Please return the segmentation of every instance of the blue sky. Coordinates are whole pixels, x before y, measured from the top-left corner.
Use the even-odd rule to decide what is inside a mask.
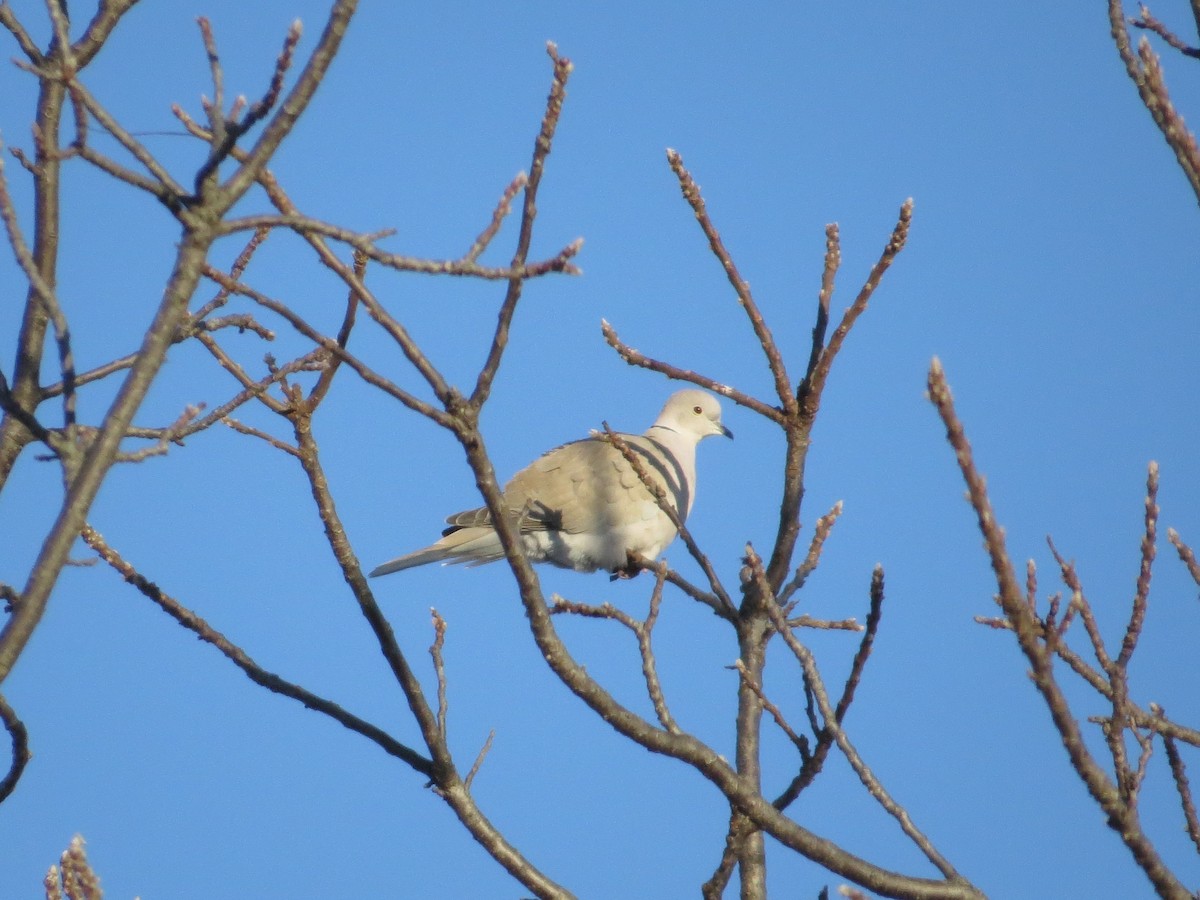
[[[576,65],[540,197],[535,258],[583,236],[582,275],[529,283],[484,425],[497,471],[505,478],[543,450],[600,426],[642,431],[672,388],[661,376],[625,367],[599,336],[602,316],[634,347],[768,398],[772,384],[752,335],[663,158],[678,148],[796,375],[804,368],[827,222],[840,223],[843,254],[834,315],[852,300],[908,196],[916,201],[910,240],[835,365],[808,463],[805,526],[841,499],[846,508],[800,606],[815,616],[865,616],[871,567],[886,568],[885,622],[846,727],[867,761],[957,868],[993,897],[1147,897],[1149,888],[1070,770],[1012,639],[972,622],[994,611],[989,567],[943,429],[923,393],[930,357],[941,357],[1015,559],[1038,561],[1044,592],[1057,589],[1046,534],[1075,562],[1109,639],[1120,636],[1136,578],[1146,464],[1160,463],[1162,522],[1200,546],[1200,307],[1197,203],[1123,71],[1098,5],[866,4],[838,7],[614,4],[364,4],[325,85],[271,167],[303,212],[364,231],[396,227],[387,247],[416,256],[458,257],[485,223],[501,190],[527,163],[549,83],[548,38]],[[103,568],[64,570],[44,621],[3,691],[29,727],[35,759],[0,815],[0,897],[36,896],[44,870],[79,831],[111,897],[522,896],[414,773],[335,724],[258,687]],[[728,809],[696,773],[627,744],[552,678],[531,639],[507,569],[424,568],[373,583],[408,656],[429,684],[430,605],[447,618],[451,745],[467,766],[492,728],[496,742],[474,786],[482,809],[548,874],[583,897],[694,896],[719,858]],[[275,670],[415,743],[418,735],[326,548],[299,468],[260,442],[216,428],[163,458],[113,471],[90,520],[140,570]],[[431,541],[446,514],[479,502],[454,441],[343,372],[314,425],[341,515],[365,568]],[[212,19],[231,93],[262,91],[288,22],[303,19],[311,49],[326,5],[310,0],[206,3],[139,5],[86,76],[90,88],[131,131],[177,131],[172,102],[199,115],[199,95],[212,93],[194,16]],[[60,285],[82,370],[132,350],[158,302],[179,231],[152,201],[74,164],[68,169]],[[737,441],[704,443],[692,531],[731,583],[746,541],[766,550],[777,510],[782,440],[747,410],[725,409]],[[681,725],[731,754],[736,643],[706,609],[671,595],[655,635],[665,689]],[[371,284],[452,381],[467,385],[486,350],[501,286],[372,271]],[[1164,540],[1155,572],[1149,622],[1132,670],[1135,697],[1194,725],[1200,718],[1193,653],[1200,615],[1196,589]],[[933,875],[842,763],[836,762],[791,811],[802,824],[883,865]],[[58,504],[59,473],[27,454],[0,502],[0,580],[21,582]],[[246,280],[333,332],[345,292],[295,238],[271,237]],[[572,652],[620,699],[648,713],[633,642],[609,622],[559,621]],[[137,422],[162,426],[192,402],[221,403],[236,387],[197,347],[177,346]],[[1168,862],[1193,886],[1200,876],[1160,757],[1146,785],[1141,812]],[[650,585],[544,569],[545,591],[642,612]],[[0,70],[0,128],[6,143],[28,147],[33,79],[8,66]],[[778,896],[811,896],[838,879],[772,846],[769,882]],[[351,348],[402,385],[422,391],[400,354],[364,319]],[[0,363],[9,376],[22,287],[8,258],[0,260]],[[797,725],[804,717],[799,675],[776,646],[767,689]],[[275,346],[227,333],[221,339],[249,365],[305,349],[277,323]],[[810,640],[832,683],[847,670],[857,640],[819,633]],[[146,144],[185,177],[202,151],[183,136],[146,135]],[[1176,105],[1200,118],[1200,94],[1185,59],[1165,58]],[[796,764],[786,739],[767,728],[765,779],[782,788]],[[81,419],[99,419],[116,384],[81,394]],[[43,4],[15,0],[13,10],[44,38]],[[516,233],[510,222],[487,259],[505,262]],[[1104,712],[1094,696],[1073,688],[1081,716]],[[239,419],[281,433],[272,417],[248,408]],[[687,575],[697,571],[678,544],[666,554]],[[14,195],[29,198],[23,173],[8,160]],[[1186,7],[1154,9],[1184,32]]]

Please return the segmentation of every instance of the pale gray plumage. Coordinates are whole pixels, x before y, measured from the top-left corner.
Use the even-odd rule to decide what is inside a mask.
[[[676,537],[677,530],[620,451],[600,435],[554,448],[514,476],[502,491],[505,506],[519,528],[529,560],[587,572],[603,569],[614,573],[626,570],[631,551],[652,560]],[[734,436],[721,422],[720,406],[714,397],[700,390],[684,390],[671,395],[655,423],[641,436],[621,434],[621,438],[638,457],[647,475],[665,490],[668,501],[683,520],[691,510],[695,493],[695,455],[697,442],[710,435]],[[504,558],[488,509],[480,508],[450,516],[442,538],[432,545],[384,563],[369,573],[372,577],[434,562],[479,565]]]

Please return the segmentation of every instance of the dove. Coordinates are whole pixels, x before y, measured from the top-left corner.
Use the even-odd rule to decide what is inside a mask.
[[[677,530],[623,453],[603,436],[594,436],[559,446],[517,473],[502,490],[505,509],[518,529],[528,559],[582,572],[607,570],[617,576],[637,574],[630,553],[654,560],[677,535]],[[653,425],[642,436],[619,434],[650,479],[663,489],[668,503],[683,521],[692,508],[696,490],[695,449],[703,438],[714,435],[734,436],[722,423],[718,400],[704,391],[689,389],[671,395]],[[463,564],[473,567],[505,558],[486,506],[449,516],[441,539],[427,547],[380,564],[369,575],[375,577],[434,562]]]

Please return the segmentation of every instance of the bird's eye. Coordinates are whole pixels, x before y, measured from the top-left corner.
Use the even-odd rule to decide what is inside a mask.
[[[698,405],[693,407],[693,412],[698,415],[702,413],[702,408]]]

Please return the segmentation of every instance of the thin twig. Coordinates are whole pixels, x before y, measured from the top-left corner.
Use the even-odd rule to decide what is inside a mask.
[[[680,590],[689,597],[709,607],[717,615],[728,620],[731,618],[731,614],[722,604],[720,600],[715,594],[703,590],[686,579],[673,569],[668,567],[666,573],[666,581]],[[650,561],[642,559],[638,556],[644,569],[652,569],[654,564]]]
[[[881,620],[884,595],[884,572],[882,566],[878,565],[873,570],[869,594],[870,604],[865,629],[840,698],[835,709],[835,719],[840,725],[853,700],[875,640]]]
[[[666,362],[648,357],[622,342],[613,327],[602,318],[601,326],[604,339],[627,364],[644,368],[660,373],[673,380],[688,382],[718,394],[777,423],[783,423],[783,414],[777,407],[771,406],[739,390],[691,370],[683,369]]]
[[[161,430],[160,435],[156,443],[135,452],[118,453],[114,460],[118,462],[128,462],[139,463],[151,457],[165,455],[168,451],[171,443],[178,442],[187,426],[194,421],[204,407],[200,405],[188,405],[174,423]]]
[[[733,666],[738,672],[744,684],[754,692],[763,706],[773,718],[777,725],[800,752],[803,758],[807,758],[809,754],[808,738],[797,734],[774,703],[767,698],[761,684],[755,680],[741,659],[737,659]]]
[[[275,214],[261,213],[227,220],[216,227],[222,236],[261,229],[286,228],[302,236],[315,235],[338,241],[367,255],[370,260],[399,272],[479,278],[485,280],[524,280],[552,273],[581,274],[571,261],[583,247],[582,239],[577,239],[566,245],[555,255],[534,263],[514,263],[507,266],[484,266],[466,259],[427,259],[384,251],[375,244],[379,233],[366,233],[334,225],[318,219],[298,214]]]
[[[209,19],[200,16],[198,22],[210,64],[214,86],[214,100],[206,106],[209,118],[212,141],[210,155],[195,175],[195,193],[199,197],[239,139],[267,115],[276,104],[281,93],[284,79],[293,62],[295,50],[303,29],[299,20],[293,22],[286,33],[282,49],[278,57],[267,89],[263,96],[246,110],[244,117],[238,120],[238,112],[244,101],[240,96],[228,118],[224,111],[223,76]]]
[[[812,346],[809,362],[806,368],[806,379],[811,378],[823,350],[836,274],[841,262],[840,239],[839,229],[835,222],[826,226],[826,248],[823,267],[821,287],[818,297],[817,317],[812,332]]]
[[[793,594],[802,588],[808,578],[817,567],[823,546],[837,520],[843,511],[843,501],[837,501],[828,513],[818,518],[807,555],[797,569],[792,579],[779,593],[779,602],[786,605]]]
[[[1139,18],[1129,20],[1132,25],[1138,28],[1150,31],[1156,34],[1167,44],[1185,56],[1200,60],[1200,50],[1187,44],[1173,32],[1162,22],[1152,15],[1146,5],[1140,5]]]
[[[1175,786],[1179,795],[1187,832],[1194,845],[1200,852],[1200,823],[1184,762],[1174,739],[1163,735],[1164,747]],[[1165,716],[1161,707],[1152,703],[1151,710],[1156,716]]]
[[[20,22],[7,2],[2,2],[0,6],[0,24],[9,31],[22,51],[26,55],[33,66],[40,68],[46,61],[36,43]]]
[[[1147,608],[1153,561],[1156,554],[1156,542],[1158,510],[1156,499],[1158,487],[1158,464],[1152,461],[1149,466],[1145,504],[1144,533],[1141,542],[1141,558],[1131,614],[1116,663],[1121,669],[1126,669],[1135,649],[1144,624]]]
[[[447,686],[444,663],[443,650],[445,642],[446,622],[436,609],[431,608],[431,617],[434,629],[435,639],[429,650],[433,662],[437,684],[437,727],[443,741],[447,740]]]
[[[86,142],[86,117],[77,122],[76,146],[81,157],[121,181],[146,191],[156,197],[174,212],[180,213],[186,191],[144,145],[109,113],[81,82],[73,81],[68,84],[72,98],[82,106],[93,119],[150,173],[152,179],[126,168],[91,148]]]
[[[1109,671],[1113,666],[1091,606],[1084,593],[1080,579],[1073,563],[1065,560],[1058,551],[1052,540],[1048,538],[1048,544],[1054,557],[1060,568],[1061,577],[1071,593],[1068,609],[1077,613],[1084,625],[1085,630],[1093,647],[1093,651],[1102,670]]]
[[[913,213],[913,198],[908,198],[902,205],[890,238],[853,303],[846,309],[840,322],[814,364],[810,362],[809,371],[799,388],[798,395],[810,411],[810,415],[815,413],[833,362],[855,322],[866,309],[873,294],[887,270],[906,244]]]
[[[655,587],[650,598],[647,616],[644,621],[639,621],[627,613],[606,602],[598,606],[571,601],[555,595],[549,610],[553,614],[568,613],[590,618],[607,619],[618,622],[634,633],[637,638],[647,692],[660,723],[665,730],[674,733],[681,733],[669,710],[657,671],[657,666],[651,643],[652,632],[660,611],[663,588],[667,578],[667,568],[664,562],[648,565],[656,574]]]
[[[22,775],[26,766],[32,757],[28,744],[28,730],[4,697],[0,694],[0,720],[11,738],[11,761],[8,771],[0,781],[0,803],[11,795]]]
[[[260,439],[276,449],[298,458],[301,454],[298,448],[262,430],[246,424],[229,416],[225,416],[220,421],[233,430],[245,435]]]
[[[709,215],[702,195],[690,172],[686,169],[679,153],[669,148],[666,152],[669,165],[677,178],[684,198],[693,210],[696,218],[709,242],[710,248],[721,264],[749,320],[765,356],[774,380],[776,391],[785,413],[790,415],[795,409],[796,401],[783,357],[754,299],[749,286],[740,274]]]
[[[306,401],[310,409],[315,409],[321,402],[331,386],[333,378],[343,361],[340,356],[330,355],[316,383]],[[350,288],[346,302],[346,308],[341,326],[335,339],[338,347],[345,349],[355,322],[360,298],[356,290]],[[354,257],[354,274],[356,279],[361,282],[365,276],[367,261],[366,255],[356,251]]]
[[[464,780],[464,786],[468,792],[471,790],[472,784],[493,744],[495,736],[495,730],[491,729],[484,743]]]
[[[75,393],[76,377],[74,360],[68,323],[53,286],[44,278],[36,260],[25,241],[18,221],[16,209],[7,186],[2,152],[0,152],[0,218],[3,222],[11,249],[35,296],[53,325],[59,354],[59,362],[62,375],[64,426],[69,429],[76,423],[76,398]]]
[[[1194,135],[1189,132],[1169,97],[1158,58],[1153,52],[1147,39],[1143,36],[1139,41],[1136,55],[1132,50],[1122,0],[1109,0],[1108,7],[1111,35],[1119,55],[1145,106],[1167,142],[1198,199],[1200,202],[1200,152]]]
[[[491,220],[487,227],[482,231],[461,259],[462,262],[475,263],[497,234],[505,218],[511,213],[512,201],[516,195],[528,182],[528,177],[525,172],[519,172],[506,188],[493,212]]]
[[[788,618],[788,625],[794,628],[807,628],[815,630],[831,630],[861,632],[865,628],[854,617],[838,620],[823,619],[815,618],[806,614],[802,614],[798,617]]]
[[[574,67],[569,59],[558,54],[556,45],[548,41],[546,50],[553,64],[552,82],[539,132],[536,136],[528,178],[524,186],[524,200],[518,237],[510,268],[515,271],[524,268],[532,242],[534,222],[537,212],[536,199],[566,96],[566,85]],[[476,417],[489,397],[507,343],[512,320],[523,289],[524,276],[509,278],[505,297],[498,313],[491,343],[468,402],[471,413]],[[581,239],[574,243],[576,253],[582,245]]]
[[[340,724],[374,742],[386,752],[400,759],[417,771],[427,776],[432,775],[432,762],[428,759],[395,739],[376,726],[348,712],[338,705],[262,668],[241,649],[197,615],[143,576],[117,553],[91,525],[87,525],[80,534],[83,539],[102,559],[128,582],[184,627],[220,651],[257,684],[271,691],[301,702],[305,706],[329,717]]]
[[[240,281],[242,276],[256,252],[269,236],[271,232],[267,227],[255,230],[234,261],[229,270],[229,277],[235,281]],[[231,292],[222,285],[213,298],[198,309],[191,317],[193,323],[198,323],[206,319],[213,312],[227,304]]]
[[[1175,548],[1181,560],[1187,568],[1194,581],[1200,586],[1200,564],[1194,552],[1180,537],[1177,531],[1173,528],[1168,528],[1168,539]]]
[[[443,411],[417,398],[376,373],[369,367],[339,345],[337,341],[319,333],[286,305],[238,282],[234,282],[223,273],[210,266],[205,269],[206,276],[236,293],[243,295],[287,320],[297,331],[349,365],[367,382],[383,390],[406,406],[446,427],[452,427],[451,420]]]

